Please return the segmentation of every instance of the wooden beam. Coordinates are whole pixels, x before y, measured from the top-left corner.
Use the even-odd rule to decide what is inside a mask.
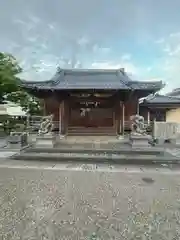
[[[121,132],[124,136],[124,128],[125,114],[125,106],[123,101],[122,104],[122,116],[121,120],[122,118],[121,128]]]

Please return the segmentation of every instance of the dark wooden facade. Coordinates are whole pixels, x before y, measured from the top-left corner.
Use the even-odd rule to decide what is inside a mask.
[[[46,115],[53,114],[56,128],[62,134],[69,134],[73,132],[77,133],[80,132],[85,132],[93,134],[95,132],[101,134],[111,133],[112,134],[121,134],[124,132],[125,122],[129,120],[131,115],[133,115],[137,113],[139,98],[146,96],[151,93],[160,89],[162,86],[162,82],[156,82],[146,83],[130,80],[123,70],[62,70],[56,74],[54,79],[44,82],[29,82],[23,83],[24,88],[32,94],[40,98],[44,99],[44,114]]]
[[[65,134],[71,131],[71,129],[85,131],[87,130],[89,132],[94,130],[101,131],[101,129],[105,131],[106,129],[110,131],[115,134],[121,134],[123,131],[123,121],[129,121],[130,116],[137,113],[138,99],[136,95],[129,96],[132,97],[126,100],[121,99],[121,94],[118,92],[106,91],[105,93],[89,94],[84,92],[84,97],[82,92],[82,94],[74,94],[69,91],[69,96],[64,99],[60,101],[53,95],[44,99],[44,115],[54,114],[54,120],[56,123],[56,129],[60,129],[61,133]],[[86,109],[85,113],[83,114],[83,109]]]

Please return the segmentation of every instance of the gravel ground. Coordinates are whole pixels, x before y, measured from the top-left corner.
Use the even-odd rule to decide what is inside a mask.
[[[0,216],[0,239],[27,240],[45,240],[49,239],[56,240],[70,239],[74,240],[89,239],[101,239],[105,240],[116,239],[120,240],[129,239],[135,240],[136,239],[171,240],[180,239],[180,185],[179,181],[180,173],[164,174],[161,170],[158,174],[155,170],[140,172],[111,172],[107,171],[101,172],[80,170],[82,171],[60,170],[24,169],[0,168],[0,203],[1,207]]]

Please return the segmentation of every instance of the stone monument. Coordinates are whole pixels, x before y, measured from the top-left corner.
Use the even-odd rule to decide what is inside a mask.
[[[7,139],[7,147],[13,149],[15,148],[20,149],[28,145],[28,133],[26,132],[11,132],[9,137]]]
[[[148,147],[151,145],[149,143],[150,137],[147,133],[146,128],[147,130],[147,126],[144,122],[144,117],[139,115],[134,115],[130,117],[131,125],[131,131],[129,141],[130,139],[130,145],[133,147],[139,148]]]
[[[36,141],[35,146],[38,147],[54,147],[56,138],[55,139],[55,135],[52,133],[53,127],[53,115],[49,115],[49,116],[42,117],[42,118],[39,130],[38,131],[38,136],[36,137]]]

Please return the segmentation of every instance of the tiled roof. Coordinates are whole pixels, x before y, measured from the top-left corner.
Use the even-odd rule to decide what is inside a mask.
[[[69,70],[65,69],[65,70],[61,69],[60,71],[56,73],[54,77],[50,81],[36,82],[23,82],[24,87],[29,88],[48,89],[56,90],[75,89],[125,89],[134,90],[138,89],[147,90],[160,90],[163,85],[161,81],[157,82],[143,82],[133,81],[129,78],[127,74],[122,71],[121,69],[117,70],[96,70],[91,69],[85,70],[79,70],[75,69]]]
[[[161,89],[164,85],[163,85],[162,81],[143,81],[145,82],[141,81],[132,81],[127,84],[133,88],[133,89],[142,90],[148,90],[153,89],[151,90],[155,89],[156,90],[157,88],[157,91]]]
[[[147,97],[147,99],[146,97],[142,103],[143,104],[180,104],[180,99],[177,98],[164,95],[160,95],[158,94],[156,95]]]
[[[172,91],[166,94],[167,96],[178,97],[180,96],[180,88],[177,88]]]

